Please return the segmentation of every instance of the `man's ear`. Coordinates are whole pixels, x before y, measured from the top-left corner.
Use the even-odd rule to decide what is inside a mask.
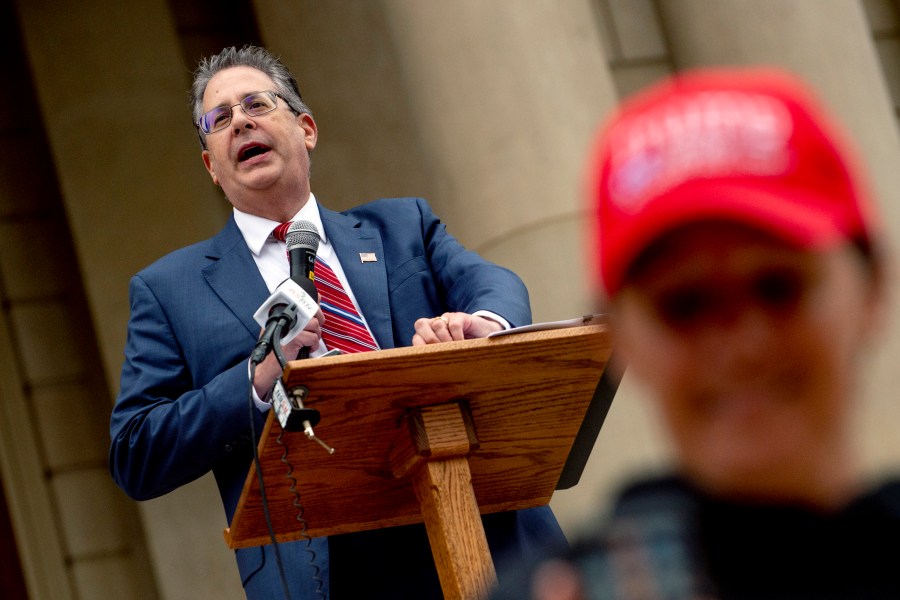
[[[214,184],[219,185],[218,179],[215,173],[215,169],[210,156],[210,152],[207,150],[203,150],[201,155],[204,165],[206,169],[210,175]]]
[[[315,148],[317,140],[317,126],[312,116],[308,113],[302,113],[296,116],[298,124],[304,132],[304,139],[308,152],[310,152]]]

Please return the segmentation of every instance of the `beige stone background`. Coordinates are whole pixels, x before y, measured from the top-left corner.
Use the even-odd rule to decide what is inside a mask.
[[[536,321],[574,317],[594,309],[585,278],[582,184],[585,157],[597,125],[622,96],[675,70],[711,64],[780,64],[806,77],[846,124],[871,171],[890,235],[900,241],[900,149],[896,116],[900,89],[900,7],[895,0],[565,0],[140,0],[118,3],[96,0],[0,0],[0,69],[0,386],[0,476],[6,508],[0,516],[12,526],[0,545],[13,553],[12,576],[20,573],[30,599],[235,599],[243,597],[232,558],[222,541],[223,513],[209,476],[159,500],[138,504],[126,498],[107,475],[108,415],[116,391],[128,312],[128,277],[164,253],[215,233],[227,217],[229,208],[202,168],[186,102],[191,70],[199,57],[231,44],[264,43],[293,69],[319,124],[320,140],[313,163],[313,189],[322,202],[339,210],[382,195],[427,196],[453,233],[474,250],[521,273],[531,292]],[[605,510],[611,491],[627,474],[665,464],[668,451],[638,388],[626,374],[580,485],[555,495],[552,504],[568,533],[576,533],[584,520]],[[882,342],[870,358],[860,395],[859,439],[866,466],[874,476],[899,467],[900,325],[896,296]]]

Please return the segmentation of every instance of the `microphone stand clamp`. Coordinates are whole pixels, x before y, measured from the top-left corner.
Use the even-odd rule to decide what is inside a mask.
[[[309,390],[305,386],[299,385],[286,390],[281,378],[277,379],[272,394],[272,404],[282,428],[287,431],[303,431],[307,438],[317,443],[325,449],[330,455],[336,451],[314,433],[313,427],[320,422],[321,416],[318,410],[305,407],[304,400],[309,395]]]

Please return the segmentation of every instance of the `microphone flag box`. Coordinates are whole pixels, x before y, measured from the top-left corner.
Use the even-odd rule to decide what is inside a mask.
[[[285,389],[281,379],[277,379],[271,397],[271,401],[277,418],[282,428],[287,431],[297,431],[302,429],[302,424],[298,418],[294,414],[294,409]]]
[[[283,308],[292,305],[298,308],[297,318],[281,339],[282,344],[288,343],[298,335],[319,309],[317,302],[294,281],[286,278],[273,292],[254,314],[255,321],[264,329],[268,320],[279,306]]]
[[[281,379],[277,379],[273,387],[270,401],[278,421],[284,431],[303,431],[308,429],[308,434],[312,432],[312,427],[318,424],[321,418],[320,413],[315,409],[305,408],[298,397],[287,392]]]

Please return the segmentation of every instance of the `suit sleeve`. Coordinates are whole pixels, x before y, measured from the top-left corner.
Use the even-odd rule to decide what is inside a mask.
[[[448,311],[473,313],[479,310],[489,311],[501,316],[514,327],[529,324],[531,320],[531,315],[528,291],[521,279],[513,272],[481,257],[477,253],[467,250],[451,235],[433,212],[425,200],[418,199],[417,203],[421,216],[427,259]]]
[[[249,383],[246,360],[239,361],[203,385],[195,387],[184,355],[162,306],[146,282],[137,275],[131,281],[129,290],[131,311],[119,394],[112,412],[110,425],[111,441],[109,464],[112,477],[133,499],[142,500],[162,495],[205,474],[226,454],[229,442],[249,431],[250,412],[248,406]]]

